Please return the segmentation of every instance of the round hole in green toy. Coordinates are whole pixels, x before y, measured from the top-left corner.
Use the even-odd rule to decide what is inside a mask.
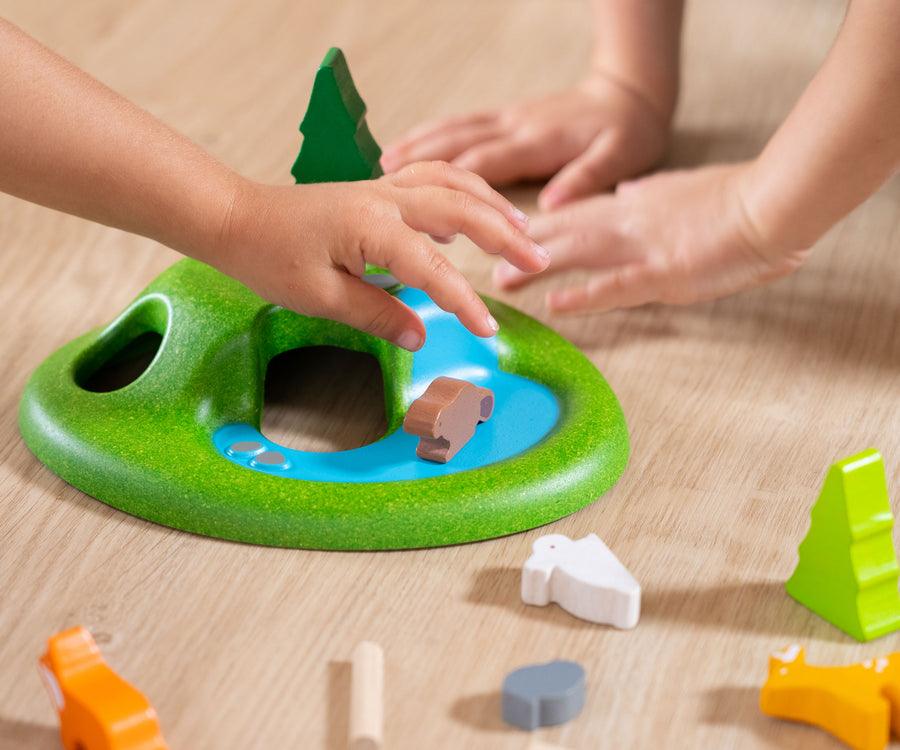
[[[487,340],[472,336],[417,289],[390,290],[422,316],[429,334],[425,347],[416,355],[331,321],[301,316],[268,304],[236,282],[195,261],[185,259],[161,274],[118,319],[63,346],[38,367],[26,386],[20,405],[20,428],[30,448],[51,469],[81,490],[124,511],[184,530],[252,543],[331,549],[384,549],[444,545],[503,535],[548,523],[588,505],[613,485],[624,469],[628,454],[627,430],[619,404],[605,379],[581,352],[542,324],[494,300],[485,300],[501,327],[499,335]],[[374,356],[384,378],[387,430],[385,438],[355,450],[318,454],[294,450],[271,441],[260,432],[265,374],[271,360],[283,351],[329,345]],[[437,373],[462,378],[495,390],[495,413],[447,465],[435,465],[415,457],[415,439],[400,430],[405,410]],[[92,393],[75,383],[74,370],[104,341],[125,339],[135,310],[151,310],[163,342],[149,367],[131,385],[109,393]]]
[[[74,377],[76,384],[83,389],[96,393],[108,393],[125,387],[138,379],[151,364],[161,346],[167,321],[167,308],[161,300],[151,298],[132,308],[122,318],[119,325],[108,331],[107,335],[101,336],[87,349],[75,364]]]
[[[269,362],[266,373],[264,399],[260,432],[272,442],[293,449],[317,452],[330,452],[354,449],[377,441],[387,433],[384,384],[379,362],[373,355],[332,346],[313,346],[289,350],[278,355]]]

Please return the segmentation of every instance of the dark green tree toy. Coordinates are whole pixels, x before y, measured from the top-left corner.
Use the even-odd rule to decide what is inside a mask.
[[[291,170],[297,183],[308,183],[364,180],[381,176],[383,172],[379,162],[381,150],[370,133],[365,120],[366,106],[354,86],[344,55],[340,49],[332,48],[325,57],[317,73],[306,114],[299,128],[304,137],[302,148]]]
[[[267,303],[239,283],[196,261],[186,258],[161,274],[110,324],[82,335],[49,356],[28,379],[20,404],[19,425],[26,442],[39,459],[66,481],[113,507],[162,524],[215,537],[262,544],[329,549],[379,549],[436,546],[494,537],[546,524],[586,506],[612,486],[624,470],[628,454],[628,435],[620,406],[605,379],[580,351],[542,324],[492,299],[484,300],[502,328],[492,340],[475,337],[418,291],[396,284],[386,291],[412,307],[426,322],[428,341],[416,355],[334,321],[304,316]],[[266,367],[278,353],[322,344],[374,355],[383,370],[388,433],[382,440],[356,450],[326,454],[302,453],[275,444],[260,433]],[[379,175],[378,148],[364,123],[365,110],[339,50],[331,50],[319,71],[303,125],[304,143],[292,173],[301,182],[363,179]],[[417,439],[400,429],[407,408],[437,375],[462,378],[493,389],[497,398],[494,414],[448,464],[431,464],[414,456]],[[105,373],[132,359],[140,363],[131,381],[101,386]]]

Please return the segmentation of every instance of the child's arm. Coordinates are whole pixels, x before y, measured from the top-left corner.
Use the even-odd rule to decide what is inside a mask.
[[[597,310],[656,301],[684,303],[717,297],[785,275],[802,263],[819,237],[887,180],[900,166],[900,4],[894,0],[853,0],[837,38],[822,67],[756,161],[660,174],[621,185],[615,195],[597,197],[532,221],[532,235],[552,251],[551,272],[579,267],[595,270],[587,284],[550,293],[547,304],[556,311]],[[495,270],[495,282],[508,289],[528,282],[523,275],[504,265]]]
[[[427,291],[438,305],[455,314],[474,333],[485,336],[496,332],[496,323],[466,280],[420,232],[446,238],[461,231],[488,252],[499,253],[524,270],[537,271],[546,265],[546,256],[523,232],[528,219],[476,176],[445,164],[419,164],[380,180],[352,183],[275,187],[254,183],[235,174],[187,139],[36,42],[13,25],[0,19],[0,191],[154,239],[203,261],[245,283],[268,300],[306,314],[330,317],[414,350],[424,342],[424,323],[399,300],[360,280],[367,262],[390,269],[399,280]]]
[[[381,161],[388,172],[420,159],[443,159],[475,172],[494,184],[553,176],[538,197],[541,209],[552,209],[589,194],[606,189],[655,165],[663,155],[678,93],[680,31],[684,0],[594,0],[595,47],[588,76],[571,90],[510,105],[495,110],[424,124],[387,149]]]

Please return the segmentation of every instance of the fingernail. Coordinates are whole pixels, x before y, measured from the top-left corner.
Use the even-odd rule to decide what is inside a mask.
[[[542,246],[536,243],[532,243],[533,248],[535,252],[541,259],[546,260],[550,260],[550,254],[548,250]]]
[[[518,207],[512,206],[512,213],[514,220],[523,226],[523,228],[527,226],[531,218],[524,212],[517,208]]]
[[[422,347],[424,340],[420,333],[414,330],[408,330],[404,332],[397,338],[396,343],[400,347],[409,351],[417,351]]]
[[[493,316],[489,314],[486,319],[486,322],[491,329],[494,335],[499,331],[499,324]]]

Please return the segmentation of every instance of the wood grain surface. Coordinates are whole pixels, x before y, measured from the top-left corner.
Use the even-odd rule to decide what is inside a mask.
[[[44,468],[21,441],[16,420],[18,398],[29,373],[64,341],[110,320],[177,255],[146,240],[0,196],[0,297],[3,314],[0,365],[0,749],[53,750],[59,747],[55,716],[37,676],[36,661],[51,633],[80,623],[92,630],[111,667],[150,697],[172,750],[304,748],[334,750],[348,746],[351,653],[359,640],[377,641],[385,652],[384,750],[451,748],[525,750],[529,736],[501,722],[499,689],[506,673],[525,664],[561,658],[581,662],[589,675],[586,710],[568,725],[539,731],[541,742],[568,748],[842,748],[823,731],[766,717],[757,706],[770,652],[797,641],[813,664],[849,663],[900,649],[900,634],[861,646],[789,598],[783,591],[828,465],[870,446],[882,450],[894,509],[900,505],[900,183],[893,181],[825,237],[803,270],[764,288],[685,309],[653,305],[599,315],[552,317],[541,306],[544,290],[566,279],[544,280],[518,293],[499,294],[489,286],[492,260],[461,239],[446,250],[476,286],[549,324],[580,347],[610,381],[624,408],[632,440],[631,462],[616,487],[589,507],[546,528],[482,543],[431,550],[357,554],[263,548],[194,536],[130,517],[80,493]],[[330,45],[342,46],[369,110],[368,124],[384,145],[424,119],[554,90],[576,80],[591,50],[584,0],[425,0],[317,2],[310,0],[80,0],[0,0],[0,13],[252,178],[287,184],[315,68]],[[784,116],[825,55],[845,10],[839,0],[690,2],[685,31],[683,88],[668,167],[753,157]],[[286,358],[272,379],[263,431],[294,447],[334,451],[370,442],[384,431],[378,366],[342,351]],[[643,585],[643,613],[636,630],[623,632],[573,619],[558,607],[530,608],[519,600],[520,571],[535,538],[548,532],[600,536]],[[508,191],[525,211],[535,211],[536,186]]]

